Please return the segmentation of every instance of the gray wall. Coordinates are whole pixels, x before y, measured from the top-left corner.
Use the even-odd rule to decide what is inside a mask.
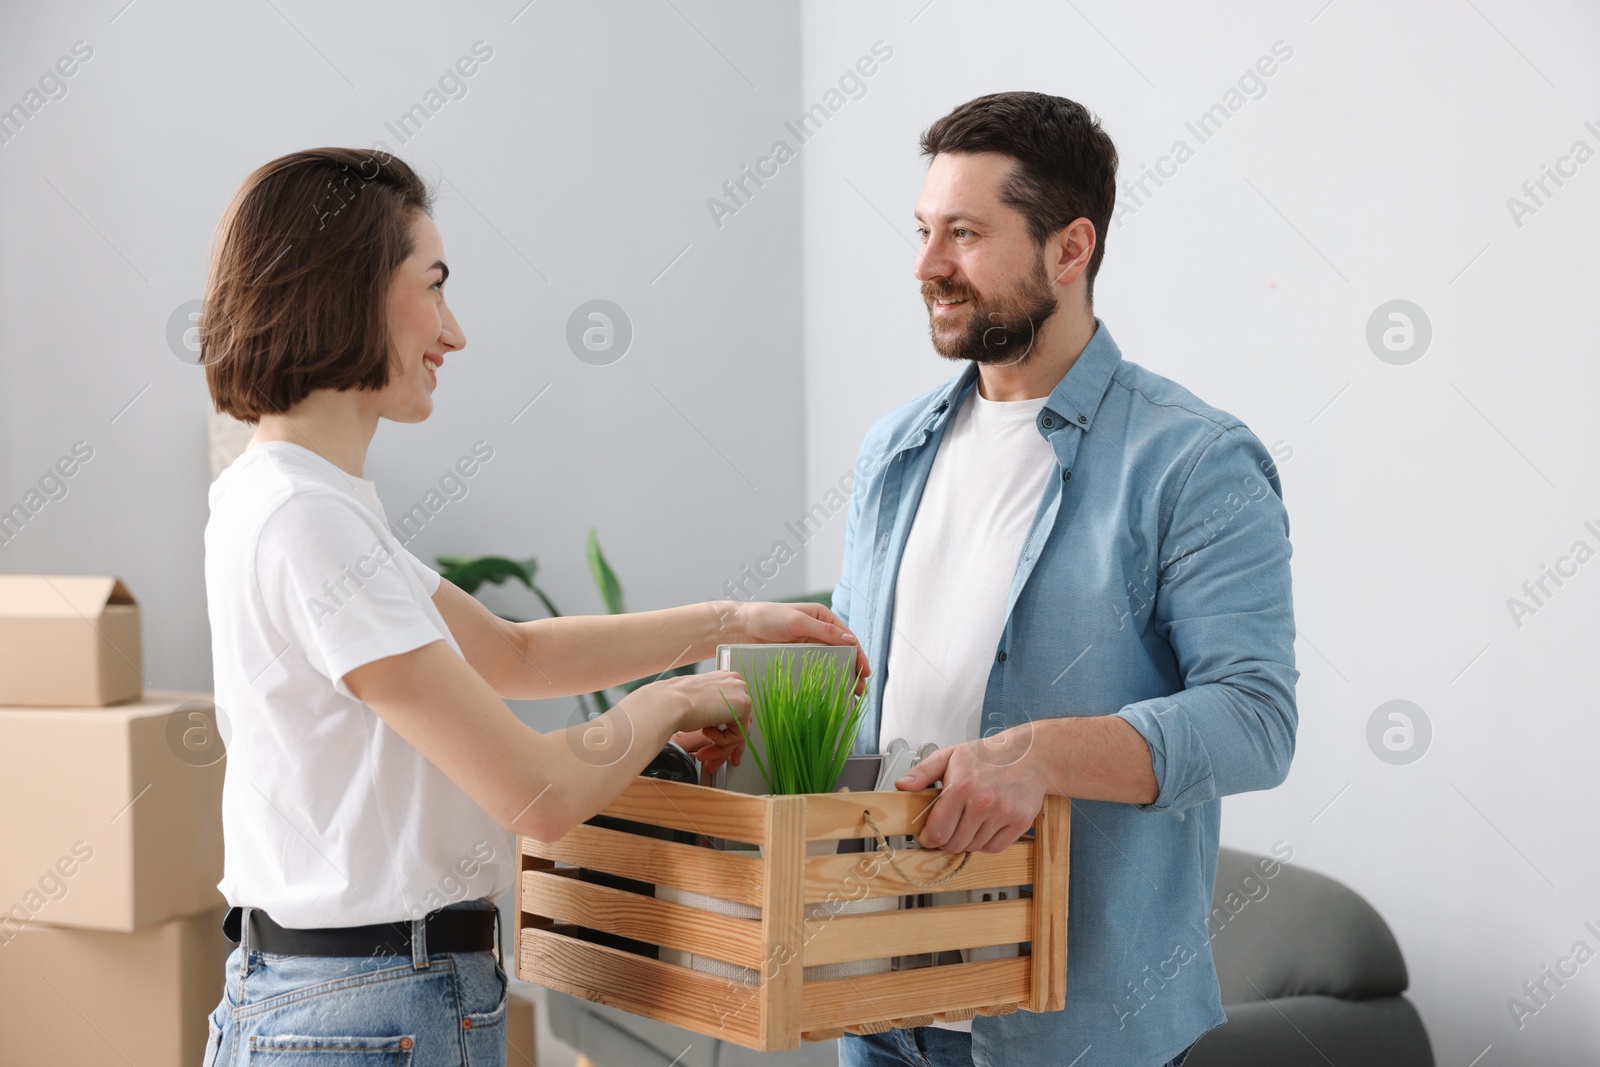
[[[1592,295],[1600,281],[1600,158],[1591,159],[1517,226],[1506,201],[1580,140],[1600,152],[1600,15],[1591,4],[1158,3],[907,3],[806,3],[801,97],[809,104],[877,38],[896,50],[865,96],[842,110],[806,150],[804,244],[807,502],[819,501],[851,464],[860,436],[879,414],[954,373],[931,349],[914,279],[911,214],[924,174],[916,135],[958,102],[992,91],[1026,88],[1072,96],[1096,110],[1119,146],[1124,186],[1184,138],[1195,151],[1160,188],[1152,182],[1109,231],[1095,308],[1129,358],[1174,378],[1294,451],[1281,467],[1292,526],[1302,725],[1294,768],[1283,788],[1224,802],[1224,843],[1265,853],[1281,839],[1302,865],[1335,875],[1365,894],[1392,924],[1411,967],[1412,989],[1443,1064],[1526,1064],[1591,1062],[1600,1043],[1600,964],[1591,962],[1519,1027],[1507,1002],[1582,941],[1599,951],[1600,861],[1589,814],[1599,733],[1589,672],[1600,621],[1600,560],[1584,564],[1517,626],[1506,601],[1581,540],[1600,553],[1600,499],[1594,413],[1600,396]],[[1396,297],[1418,303],[1432,322],[1432,346],[1409,366],[1380,362],[1365,340],[1369,316]],[[1408,766],[1384,763],[1368,745],[1368,720],[1390,699],[1414,701],[1431,722],[1431,745],[1414,739]],[[1294,52],[1205,144],[1185,129],[1281,39]],[[841,514],[811,543],[812,582],[834,581],[844,538]]]

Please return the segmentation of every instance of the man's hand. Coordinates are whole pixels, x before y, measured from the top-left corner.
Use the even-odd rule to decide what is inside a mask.
[[[928,815],[917,841],[924,846],[954,852],[972,851],[997,853],[1016,841],[1029,829],[1041,809],[1048,787],[1039,773],[1042,760],[1019,732],[1034,729],[1030,722],[983,739],[941,749],[915,765],[908,774],[896,783],[898,789],[909,791],[924,789],[943,779],[943,790]]]

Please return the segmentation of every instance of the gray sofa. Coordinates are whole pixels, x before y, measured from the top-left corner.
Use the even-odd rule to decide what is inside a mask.
[[[1389,1067],[1434,1067],[1427,1033],[1412,1005],[1402,996],[1408,982],[1406,966],[1388,926],[1361,897],[1334,879],[1287,864],[1278,865],[1270,878],[1260,878],[1260,856],[1222,848],[1219,858],[1215,900],[1220,912],[1210,931],[1228,1023],[1202,1038],[1184,1067],[1341,1067],[1381,1063]],[[551,991],[546,1012],[553,1034],[601,1067],[828,1067],[837,1063],[835,1042],[809,1044],[788,1053],[762,1054]],[[1236,893],[1231,911],[1226,895]]]
[[[1388,925],[1365,900],[1337,880],[1290,864],[1279,865],[1270,879],[1261,879],[1258,856],[1225,848],[1220,850],[1214,904],[1219,909],[1209,931],[1228,1023],[1203,1037],[1184,1067],[1323,1067],[1382,1063],[1388,1067],[1434,1067],[1429,1038],[1415,1009],[1402,995],[1408,984],[1407,967]],[[1235,915],[1223,902],[1234,891]]]

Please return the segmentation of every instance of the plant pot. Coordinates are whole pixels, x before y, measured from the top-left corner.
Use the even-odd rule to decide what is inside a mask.
[[[898,910],[900,898],[891,896],[814,903],[805,907],[805,923],[808,930],[836,916],[873,913]],[[663,947],[660,951],[660,960],[749,985],[759,984],[760,977],[756,970],[706,956]],[[759,908],[703,894],[661,885],[656,887],[657,898],[721,915],[736,918],[759,919],[761,912]],[[884,958],[804,967],[804,980],[862,976],[889,972],[892,966],[891,958]],[[806,841],[806,855],[811,856],[834,855],[838,850],[838,841]],[[760,855],[760,846],[752,848],[730,848],[725,851]]]

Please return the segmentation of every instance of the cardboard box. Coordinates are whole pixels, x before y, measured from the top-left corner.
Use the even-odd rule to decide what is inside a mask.
[[[9,813],[0,825],[0,939],[26,922],[128,932],[223,904],[216,886],[222,875],[221,799],[225,757],[209,694],[151,691],[137,704],[108,708],[0,708],[0,750],[7,764],[0,776],[0,812]]]
[[[508,993],[506,1019],[506,1067],[537,1067],[537,1048],[535,1006],[531,998],[523,994],[513,991]]]
[[[0,575],[0,705],[37,706],[104,706],[138,699],[143,687],[139,607],[119,579],[105,576]]]
[[[222,1000],[227,952],[232,947],[220,932],[223,910],[219,908],[128,934],[61,928],[31,922],[17,932],[0,933],[0,1062],[7,1065],[71,1064],[75,1067],[167,1067],[200,1064],[208,1037],[207,1016]]]

